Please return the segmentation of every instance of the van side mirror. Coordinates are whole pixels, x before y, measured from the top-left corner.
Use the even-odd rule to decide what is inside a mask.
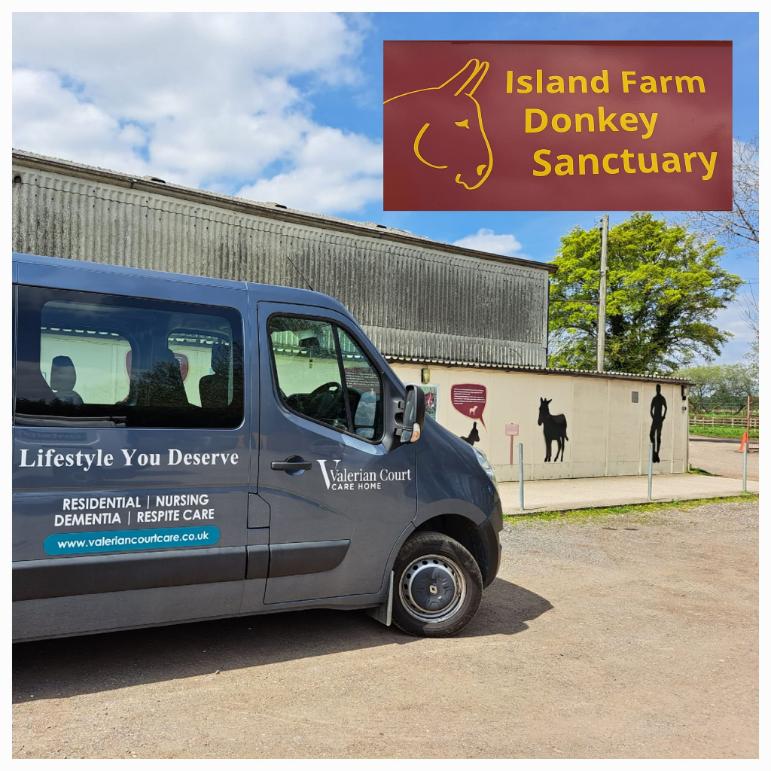
[[[423,427],[425,416],[425,395],[419,385],[407,385],[401,424],[397,424],[395,432],[399,437],[402,443],[412,443],[419,440]]]

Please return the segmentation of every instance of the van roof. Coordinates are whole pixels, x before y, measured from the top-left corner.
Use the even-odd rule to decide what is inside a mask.
[[[82,270],[94,273],[104,273],[117,277],[123,276],[142,277],[178,282],[195,285],[233,289],[244,291],[253,290],[258,294],[259,299],[287,303],[308,304],[313,297],[313,304],[319,305],[319,299],[325,307],[348,313],[344,305],[331,296],[309,289],[302,289],[282,286],[193,275],[140,268],[119,266],[72,259],[13,252],[13,262],[45,266],[67,267],[76,270]]]

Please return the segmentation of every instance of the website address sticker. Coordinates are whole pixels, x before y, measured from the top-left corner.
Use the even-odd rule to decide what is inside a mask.
[[[175,548],[211,546],[217,543],[220,537],[219,527],[211,526],[194,527],[92,532],[53,534],[46,537],[44,541],[44,550],[47,555],[64,555]]]

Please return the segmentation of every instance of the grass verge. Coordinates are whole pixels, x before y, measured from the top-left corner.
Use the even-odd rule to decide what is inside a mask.
[[[745,430],[743,427],[696,425],[690,425],[690,436],[693,438],[703,437],[732,439],[739,442]],[[756,429],[751,429],[749,433],[751,439],[757,440],[760,432]]]
[[[676,501],[667,501],[594,508],[589,508],[560,511],[547,511],[513,515],[505,514],[504,521],[514,524],[526,521],[542,521],[562,519],[578,520],[629,513],[643,514],[672,509],[687,510],[715,503],[728,503],[757,501],[760,497],[755,493],[749,493],[735,496],[705,498]]]

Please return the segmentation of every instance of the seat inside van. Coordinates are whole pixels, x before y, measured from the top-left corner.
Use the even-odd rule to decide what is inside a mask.
[[[77,380],[77,376],[74,364],[71,358],[65,355],[58,355],[53,358],[51,366],[50,381],[50,386],[54,393],[56,399],[69,404],[76,405],[82,405],[83,401],[81,397],[74,389]]]

